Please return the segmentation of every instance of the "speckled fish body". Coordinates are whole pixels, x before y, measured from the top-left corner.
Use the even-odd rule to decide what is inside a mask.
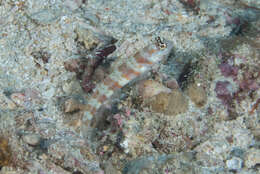
[[[156,64],[168,56],[173,46],[173,44],[169,41],[165,41],[162,43],[160,39],[154,43],[147,46],[132,56],[128,58],[123,60],[121,64],[117,65],[112,73],[107,76],[102,82],[98,84],[89,98],[86,106],[86,110],[83,119],[84,121],[91,120],[96,113],[99,109],[116,91],[120,89],[124,86],[144,73],[148,71]]]

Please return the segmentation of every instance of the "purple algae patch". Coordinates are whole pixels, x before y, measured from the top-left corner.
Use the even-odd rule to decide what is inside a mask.
[[[217,95],[217,97],[221,100],[224,105],[228,107],[229,106],[231,105],[233,96],[232,87],[231,83],[228,81],[218,81],[216,84],[215,91]]]
[[[233,66],[227,63],[223,63],[219,65],[219,67],[223,76],[226,77],[232,77],[233,79],[236,78],[237,74],[238,76],[238,67]]]

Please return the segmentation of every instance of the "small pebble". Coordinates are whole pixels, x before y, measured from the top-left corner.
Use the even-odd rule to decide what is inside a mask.
[[[238,170],[242,168],[243,161],[241,161],[243,160],[237,157],[233,157],[232,159],[226,161],[226,165],[228,169],[234,170]]]
[[[166,86],[171,89],[179,89],[179,87],[178,83],[176,79],[169,79],[171,80],[167,80],[165,83]]]
[[[24,142],[30,145],[35,146],[39,144],[41,139],[41,137],[37,134],[27,134],[22,137],[22,138]]]

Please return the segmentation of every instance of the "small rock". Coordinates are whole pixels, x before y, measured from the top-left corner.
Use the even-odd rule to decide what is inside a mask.
[[[248,153],[247,151],[245,162],[246,167],[251,168],[258,164],[260,164],[260,149],[251,149]]]
[[[175,115],[186,112],[188,105],[187,101],[183,95],[179,90],[175,90],[170,93],[171,94],[163,92],[153,97],[150,103],[152,110],[156,112],[168,114],[166,115]]]
[[[10,164],[11,160],[11,150],[9,145],[8,144],[8,139],[4,137],[0,137],[0,164],[1,168],[3,166],[8,166]]]
[[[169,79],[171,80],[167,80],[165,83],[166,86],[171,89],[179,89],[179,87],[178,83],[176,79]]]
[[[198,85],[194,83],[195,84],[191,84],[188,88],[187,93],[190,98],[194,104],[198,107],[200,107],[204,106],[207,101],[207,96],[206,92],[203,87],[199,86]]]
[[[41,137],[37,134],[27,134],[22,137],[22,138],[24,142],[30,145],[35,146],[39,144],[41,140]]]
[[[65,100],[64,107],[64,112],[67,113],[73,112],[75,111],[82,110],[84,106],[84,105],[71,98],[69,99],[66,101]]]
[[[238,170],[242,168],[243,161],[241,161],[243,160],[237,157],[233,157],[232,159],[226,161],[226,165],[228,169],[234,170]]]
[[[141,82],[140,82],[137,87],[138,93],[139,95],[145,99],[152,97],[159,94],[160,93],[164,92],[165,93],[170,93],[171,91],[171,90],[160,83],[156,81],[152,80],[146,80]]]

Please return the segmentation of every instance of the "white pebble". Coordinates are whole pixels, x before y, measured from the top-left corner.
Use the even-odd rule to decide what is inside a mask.
[[[234,170],[238,170],[242,168],[242,163],[243,163],[242,159],[241,159],[237,157],[235,157],[231,158],[231,159],[226,161],[226,165],[228,169]]]
[[[41,139],[39,135],[37,134],[27,134],[22,137],[22,138],[24,142],[30,145],[34,146],[39,144]]]

